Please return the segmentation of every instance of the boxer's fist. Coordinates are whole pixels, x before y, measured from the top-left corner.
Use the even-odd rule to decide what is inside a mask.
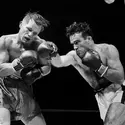
[[[88,50],[83,47],[80,47],[76,49],[76,53],[81,59],[84,58],[85,55],[87,51]]]
[[[32,68],[28,67],[29,68],[24,68],[21,72],[21,74],[20,74],[22,78],[25,82],[26,84],[30,85],[36,81],[37,80],[41,78],[42,76],[42,72],[40,68],[35,68],[37,67]]]
[[[58,50],[56,45],[52,42],[44,42],[46,43],[42,43],[38,46],[37,51],[38,54],[40,58],[50,58],[54,56],[56,56],[57,50]]]
[[[103,64],[98,53],[96,51],[92,50],[88,49],[90,50],[84,50],[80,48],[79,47],[76,51],[77,55],[81,58],[83,64],[89,67],[93,70],[97,72],[101,77],[105,74],[108,68],[107,66],[103,65]]]
[[[34,67],[37,63],[37,55],[35,51],[28,50],[26,51],[25,51],[21,54],[19,58],[15,59],[12,63],[13,67],[16,71],[18,71],[24,68],[29,67]]]
[[[51,51],[51,57],[56,56],[56,55],[58,51],[58,50],[57,46],[52,42],[48,41],[47,43],[49,47],[50,45]]]

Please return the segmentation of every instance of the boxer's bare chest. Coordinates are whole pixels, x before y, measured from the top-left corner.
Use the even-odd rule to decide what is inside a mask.
[[[97,52],[103,64],[106,65],[107,64],[107,60],[108,58],[107,57],[108,53],[108,49],[107,45],[103,44],[98,46],[97,46],[95,50],[96,52],[96,54]],[[77,61],[77,64],[81,66],[82,68],[83,66],[82,61],[79,57],[78,59],[78,56],[75,57]]]
[[[11,42],[8,47],[9,60],[11,61],[14,60],[14,59],[19,57],[24,50],[24,48],[22,48],[20,44],[18,44],[15,40],[11,40]]]
[[[77,56],[75,56],[76,62],[76,64],[74,66],[84,78],[85,73],[87,78],[88,76],[87,80],[88,78],[90,81],[89,82],[90,86],[93,86],[91,87],[96,88],[98,85],[99,84],[96,77],[95,72],[94,73],[91,69],[90,71],[89,68],[82,64],[82,60]],[[107,63],[107,57],[108,49],[106,45],[101,45],[97,46],[98,47],[94,50],[99,54],[101,60],[105,66]],[[91,77],[91,80],[90,79]]]
[[[108,53],[108,46],[105,44],[99,44],[96,48],[96,50],[99,55],[101,60],[104,65],[107,65],[107,61],[108,57],[107,59],[108,55],[107,57]]]

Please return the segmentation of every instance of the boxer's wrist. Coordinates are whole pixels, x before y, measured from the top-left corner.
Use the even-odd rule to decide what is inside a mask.
[[[108,70],[108,66],[106,66],[102,64],[101,64],[100,68],[97,70],[95,71],[100,75],[98,76],[103,77],[107,71]]]
[[[20,62],[19,58],[15,59],[12,63],[12,66],[15,71],[18,71],[24,68],[24,67]]]

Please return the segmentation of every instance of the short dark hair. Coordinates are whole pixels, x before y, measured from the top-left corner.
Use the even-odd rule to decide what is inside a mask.
[[[75,22],[68,27],[66,27],[66,36],[68,37],[76,33],[82,33],[82,35],[85,39],[86,37],[87,36],[92,36],[93,38],[93,34],[91,29],[89,25],[85,22],[81,23],[83,22],[77,23]]]
[[[43,28],[48,26],[49,25],[49,21],[44,18],[44,17],[39,14],[37,13],[39,12],[27,12],[24,17],[23,20],[26,20],[27,24],[31,18],[32,19],[33,19],[38,26],[42,26]]]

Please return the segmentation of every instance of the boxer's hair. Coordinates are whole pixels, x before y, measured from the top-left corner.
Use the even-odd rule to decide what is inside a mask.
[[[48,20],[47,20],[42,16],[39,14],[37,13],[39,12],[27,12],[24,17],[23,20],[24,20],[28,23],[30,19],[33,19],[38,26],[42,26],[44,30],[44,27],[48,27],[49,23],[50,24]]]
[[[87,36],[92,36],[93,38],[93,34],[91,29],[89,25],[85,22],[81,23],[83,22],[77,23],[75,22],[68,27],[66,27],[66,36],[68,37],[76,33],[82,33],[82,35],[85,39]]]

